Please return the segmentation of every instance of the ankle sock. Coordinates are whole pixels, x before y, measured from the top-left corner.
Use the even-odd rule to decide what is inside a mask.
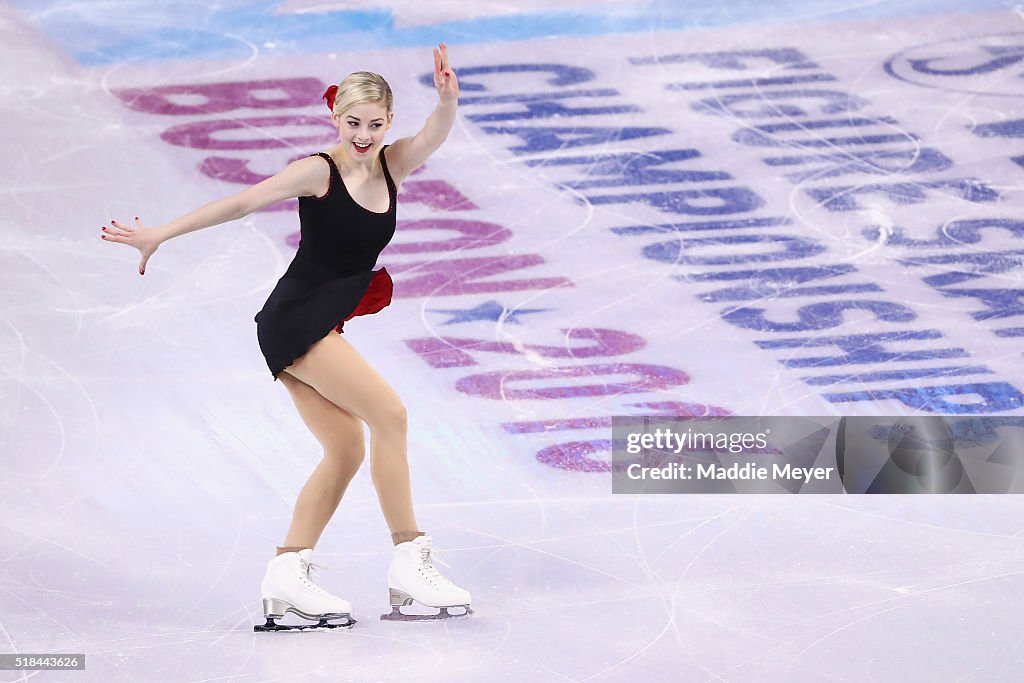
[[[397,545],[401,543],[411,541],[417,537],[425,535],[425,532],[419,531],[399,531],[391,533],[392,540],[394,545]]]
[[[278,555],[289,552],[297,552],[307,547],[303,546],[286,546],[284,547],[277,547],[276,555]]]

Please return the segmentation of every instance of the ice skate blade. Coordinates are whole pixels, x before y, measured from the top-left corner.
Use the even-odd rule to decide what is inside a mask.
[[[391,613],[381,615],[379,619],[387,621],[423,621],[466,618],[474,612],[469,605],[462,605],[450,606],[453,608],[461,608],[466,611],[456,614],[449,613],[449,607],[441,607],[439,612],[435,614],[406,614],[400,611],[400,605],[393,605]]]
[[[327,618],[320,619],[318,623],[312,624],[300,624],[296,625],[286,624],[278,624],[274,622],[274,617],[267,617],[267,622],[262,625],[254,625],[254,632],[301,630],[329,629],[338,628],[349,628],[358,622],[347,615],[331,615],[335,619],[344,617],[345,621],[335,622],[329,622]]]
[[[271,598],[264,598],[263,603],[265,616],[267,620],[264,625],[254,625],[254,632],[297,630],[306,630],[326,628],[352,627],[356,622],[349,613],[332,613],[316,615],[303,612],[287,601]],[[282,617],[289,612],[293,613],[303,618],[318,623],[293,625],[277,624],[274,620]],[[335,622],[329,620],[341,619],[343,621]]]

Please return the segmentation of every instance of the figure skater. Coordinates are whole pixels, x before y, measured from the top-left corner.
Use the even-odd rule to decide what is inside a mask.
[[[370,429],[371,475],[394,546],[394,556],[387,571],[391,612],[381,619],[441,618],[471,614],[469,592],[453,584],[432,566],[432,538],[418,529],[413,510],[407,454],[407,412],[395,389],[342,337],[344,323],[356,316],[376,313],[391,302],[392,282],[385,268],[371,270],[395,232],[397,189],[446,140],[457,114],[458,83],[443,43],[434,49],[434,81],[440,100],[420,132],[389,145],[382,143],[393,119],[391,88],[380,75],[364,71],[353,73],[324,93],[340,140],[334,148],[292,162],[279,173],[235,195],[217,200],[160,227],[148,228],[136,217],[134,227],[111,220],[112,229],[104,226],[102,238],[136,247],[141,253],[140,276],[159,245],[173,237],[240,218],[284,199],[298,197],[301,238],[295,257],[256,317],[258,342],[274,380],[282,380],[305,423],[323,447],[324,457],[298,495],[289,529],[261,584],[266,623],[255,630],[351,626],[351,604],[314,584],[311,575],[313,549],[365,456],[363,421]],[[430,615],[407,615],[398,608],[414,602],[441,610]],[[318,623],[293,626],[274,623],[288,611]],[[448,607],[462,607],[457,614],[449,614]]]

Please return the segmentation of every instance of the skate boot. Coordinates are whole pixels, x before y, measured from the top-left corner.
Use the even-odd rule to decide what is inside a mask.
[[[388,571],[389,594],[392,613],[381,615],[381,620],[427,620],[466,616],[472,613],[470,593],[454,584],[438,572],[432,563],[432,559],[439,559],[433,550],[431,537],[425,535],[395,546],[395,554]],[[439,613],[423,614],[405,614],[399,607],[411,605],[414,601],[429,608],[439,608]],[[453,615],[448,612],[449,607],[461,607],[464,611]]]
[[[262,598],[266,624],[254,626],[254,631],[279,631],[283,630],[349,627],[357,622],[351,618],[351,606],[349,602],[330,594],[312,582],[310,575],[310,568],[326,569],[328,567],[311,562],[312,549],[304,549],[297,552],[282,553],[270,561],[262,585]],[[289,611],[303,618],[318,623],[297,625],[276,624],[274,620],[283,617]]]

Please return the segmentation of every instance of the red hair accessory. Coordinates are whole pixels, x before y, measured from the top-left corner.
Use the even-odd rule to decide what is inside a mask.
[[[338,85],[331,85],[326,91],[323,97],[327,102],[328,108],[333,111],[336,96],[338,89]]]

